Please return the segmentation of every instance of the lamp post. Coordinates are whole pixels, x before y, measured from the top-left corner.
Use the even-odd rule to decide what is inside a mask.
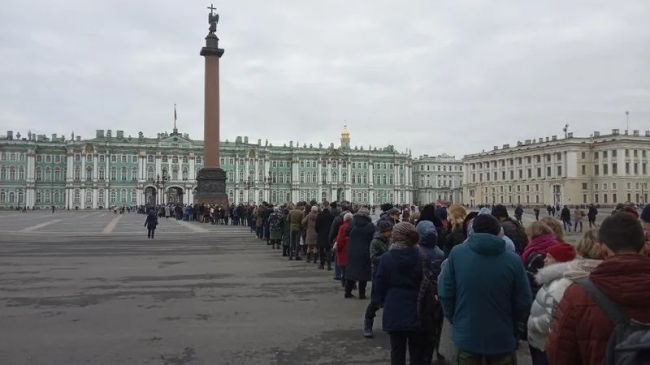
[[[162,179],[159,174],[157,175],[156,186],[162,191],[161,202],[162,205],[165,205],[165,185],[169,178],[167,175],[165,170],[163,170],[163,172]]]

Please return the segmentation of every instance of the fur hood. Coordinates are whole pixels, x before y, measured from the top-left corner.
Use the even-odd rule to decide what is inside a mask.
[[[603,260],[585,259],[576,259],[571,261],[558,263],[545,267],[541,268],[535,276],[536,281],[540,284],[543,285],[547,284],[553,281],[564,277],[572,281],[588,276],[590,272],[594,270]]]

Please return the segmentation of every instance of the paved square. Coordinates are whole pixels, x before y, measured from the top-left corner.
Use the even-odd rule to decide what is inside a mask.
[[[386,364],[390,360],[388,336],[381,331],[381,310],[376,320],[375,339],[362,338],[360,327],[367,300],[344,299],[341,285],[332,279],[332,272],[319,270],[312,264],[287,260],[252,235],[247,228],[194,223],[162,218],[154,240],[148,240],[143,226],[145,216],[133,213],[121,215],[101,211],[55,212],[36,211],[27,213],[0,212],[0,329],[0,360],[8,364]],[[450,342],[451,331],[445,326],[441,353],[450,357],[456,352]],[[526,351],[520,351],[520,364],[530,363]]]

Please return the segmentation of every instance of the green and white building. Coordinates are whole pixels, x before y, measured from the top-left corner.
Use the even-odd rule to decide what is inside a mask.
[[[49,136],[29,133],[26,137],[8,130],[6,137],[0,137],[0,208],[42,208],[99,209],[114,206],[131,206],[147,204],[175,202],[189,204],[194,201],[195,175],[202,166],[203,141],[191,139],[175,130],[171,133],[160,133],[154,138],[145,137],[142,133],[135,137],[124,135],[124,131],[98,130],[93,139],[67,138],[53,134]],[[409,154],[396,151],[393,146],[366,149],[350,146],[350,135],[347,129],[342,132],[339,146],[305,145],[290,143],[279,147],[259,140],[255,143],[249,142],[248,137],[237,137],[235,141],[225,141],[220,144],[220,164],[227,174],[227,192],[231,202],[238,203],[269,201],[273,204],[306,200],[346,200],[361,204],[412,203],[414,199],[413,176],[413,160]]]

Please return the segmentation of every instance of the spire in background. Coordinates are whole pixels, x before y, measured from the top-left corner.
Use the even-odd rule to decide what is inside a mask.
[[[177,125],[176,126],[177,119],[177,115],[176,104],[174,104],[174,121],[173,134],[178,134]]]

